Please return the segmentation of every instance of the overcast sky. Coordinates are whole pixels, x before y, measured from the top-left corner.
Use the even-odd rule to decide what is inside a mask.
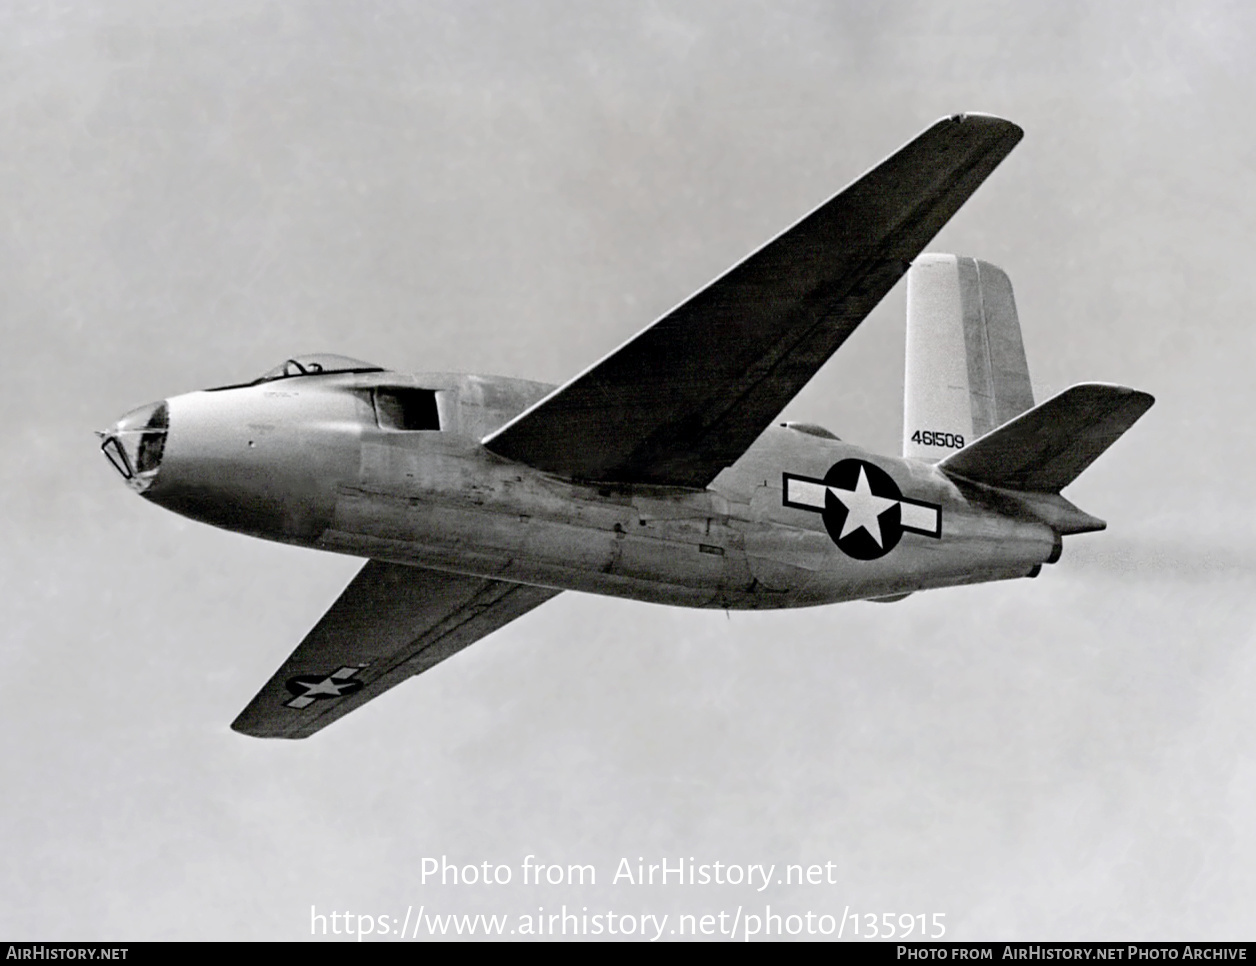
[[[0,694],[1,934],[12,939],[308,938],[311,911],[533,914],[539,906],[675,915],[773,907],[776,912],[944,913],[948,939],[1251,939],[1256,887],[1256,569],[1253,459],[1256,160],[1254,14],[1237,3],[325,3],[115,1],[0,5],[0,330],[4,335]],[[862,603],[775,614],[708,613],[567,594],[305,742],[263,742],[227,726],[353,576],[357,561],[247,539],[181,519],[128,493],[98,451],[91,432],[146,401],[254,376],[298,351],[337,351],[399,369],[498,373],[562,382],[942,116],[967,109],[1001,114],[1024,126],[1027,137],[930,247],[991,260],[1013,279],[1037,398],[1090,379],[1152,391],[1157,406],[1065,494],[1110,528],[1067,540],[1063,559],[1037,579],[924,593],[890,606]],[[786,412],[888,454],[900,449],[904,291],[897,287]],[[743,864],[833,863],[833,885],[631,888],[611,881],[621,857]],[[423,857],[512,866],[510,887],[443,887],[420,881]],[[547,862],[594,864],[595,888],[524,887],[518,866],[530,853]]]

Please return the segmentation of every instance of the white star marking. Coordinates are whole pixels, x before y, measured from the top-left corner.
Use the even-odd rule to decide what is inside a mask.
[[[862,466],[855,489],[851,490],[827,485],[820,480],[784,475],[784,505],[821,512],[825,512],[827,496],[831,492],[847,509],[848,517],[839,536],[843,538],[862,526],[884,550],[885,534],[879,523],[879,516],[895,502],[900,506],[900,526],[903,531],[909,531],[937,539],[941,537],[941,506],[905,498],[893,499],[872,495]]]
[[[344,688],[353,682],[347,680],[337,681],[331,676],[315,684],[301,683],[306,690],[302,697],[312,697],[318,695],[340,696]]]
[[[339,669],[316,683],[299,682],[300,686],[305,689],[304,693],[284,703],[287,708],[302,709],[314,703],[318,696],[338,697],[358,682],[351,680],[361,669],[368,666],[364,664],[356,667],[348,666]]]
[[[839,538],[844,538],[861,527],[869,534],[879,547],[883,547],[882,535],[878,517],[888,509],[898,504],[898,500],[876,496],[872,492],[866,476],[865,470],[861,465],[854,492],[829,485],[828,490],[845,506],[848,512]]]

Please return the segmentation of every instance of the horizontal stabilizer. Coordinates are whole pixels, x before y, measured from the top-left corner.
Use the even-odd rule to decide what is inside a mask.
[[[1149,394],[1126,387],[1089,382],[1072,387],[1014,419],[937,464],[946,474],[974,482],[1014,490],[1057,492],[1071,482],[1126,431],[1151,407],[1155,399]]]

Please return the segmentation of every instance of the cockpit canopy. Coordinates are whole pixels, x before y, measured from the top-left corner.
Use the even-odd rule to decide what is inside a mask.
[[[269,370],[256,380],[257,383],[292,377],[330,373],[383,371],[382,367],[341,355],[322,353],[296,356]]]
[[[298,355],[287,360],[252,381],[216,387],[205,391],[217,391],[247,387],[282,379],[336,373],[357,373],[385,371],[382,367],[363,361],[340,355],[324,353]]]

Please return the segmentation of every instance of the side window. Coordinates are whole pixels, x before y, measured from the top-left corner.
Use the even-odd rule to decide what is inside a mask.
[[[374,402],[378,424],[381,428],[406,431],[432,431],[441,429],[435,390],[408,388],[376,388],[374,392]]]

